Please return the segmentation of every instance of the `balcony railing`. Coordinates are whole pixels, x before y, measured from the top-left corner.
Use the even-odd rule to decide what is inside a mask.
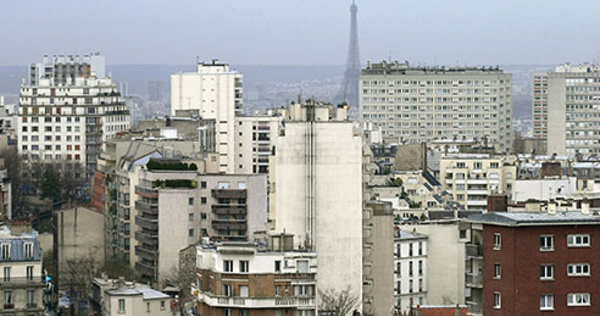
[[[140,257],[150,261],[156,261],[157,257],[157,255],[156,251],[155,251],[141,247],[142,246],[136,246],[135,249],[135,254]]]
[[[311,308],[316,307],[316,301],[314,296],[297,296],[261,297],[230,297],[214,295],[210,293],[202,292],[197,294],[198,300],[211,307],[239,308],[256,309],[283,308]]]
[[[158,230],[158,220],[156,219],[151,219],[139,216],[135,216],[135,224],[143,228],[150,230]]]
[[[216,205],[212,205],[212,210],[215,214],[222,215],[240,215],[245,214],[247,213],[245,205],[233,204],[214,204]]]
[[[12,287],[33,286],[44,286],[44,282],[42,278],[43,277],[34,277],[30,278],[26,277],[13,277],[9,278],[0,278],[0,288]]]
[[[155,268],[153,265],[138,261],[135,264],[136,271],[138,271],[144,275],[154,278],[155,276]]]
[[[483,279],[481,275],[466,274],[466,283],[467,287],[478,288],[482,288],[483,286]]]
[[[148,215],[148,217],[157,217],[158,215],[158,203],[154,202],[136,201],[135,204],[135,208],[141,211],[144,215]]]
[[[138,186],[135,186],[135,193],[144,197],[155,199],[158,198],[158,190],[154,189],[146,188]]]
[[[233,199],[231,198],[236,199],[246,198],[247,194],[247,193],[246,189],[213,189],[212,192],[213,197],[218,198]]]
[[[213,228],[218,230],[222,229],[239,230],[245,230],[247,225],[246,224],[244,220],[244,222],[236,221],[214,221],[213,220],[212,225]]]
[[[466,245],[466,251],[467,257],[482,257],[483,255],[483,251],[482,246],[478,245]]]

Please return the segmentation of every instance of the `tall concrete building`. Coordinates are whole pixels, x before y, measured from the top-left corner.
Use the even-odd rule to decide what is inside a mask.
[[[340,291],[349,287],[352,294],[362,299],[363,274],[362,189],[362,144],[361,133],[357,124],[347,120],[347,107],[340,107],[335,113],[330,105],[307,100],[307,104],[295,104],[291,106],[289,116],[284,119],[285,128],[280,132],[274,152],[274,162],[270,171],[271,191],[271,199],[270,218],[274,234],[293,234],[295,249],[310,249],[317,252],[318,263],[317,288],[324,291],[330,289]]]
[[[177,73],[171,75],[171,115],[176,116],[180,113],[195,111],[202,119],[215,119],[216,141],[216,150],[220,156],[220,172],[235,173],[235,135],[234,124],[236,114],[241,114],[243,102],[242,85],[243,75],[234,70],[230,69],[229,65],[214,60],[209,63],[198,63],[196,73]]]
[[[236,117],[235,132],[236,155],[235,156],[235,172],[244,174],[255,173],[269,173],[269,161],[273,148],[276,144],[283,119],[282,115],[270,112],[264,115],[246,116],[240,116]]]
[[[500,151],[510,151],[512,139],[512,75],[505,73],[499,68],[446,67],[413,67],[407,63],[383,62],[370,64],[362,70],[360,85],[360,119],[365,122],[372,122],[374,127],[381,127],[384,138],[393,137],[403,143],[413,143],[430,142],[436,139],[480,139],[485,138]]]
[[[541,73],[533,74],[532,97],[532,127],[533,137],[546,140],[548,135],[548,99],[547,101],[548,93],[548,78],[547,74]]]
[[[548,143],[547,148],[548,154],[552,154],[574,156],[578,153],[585,154],[600,154],[600,143],[598,139],[600,135],[599,108],[600,110],[600,66],[586,64],[578,66],[567,64],[556,67],[555,71],[547,74],[548,79],[547,100]]]
[[[21,85],[17,126],[18,134],[18,150],[29,169],[32,164],[58,162],[82,163],[86,168],[85,176],[90,180],[96,168],[98,156],[105,141],[114,137],[118,132],[131,129],[130,112],[124,99],[110,78],[93,76],[94,71],[82,75],[78,72],[66,74],[62,71],[59,76],[56,71],[49,75],[33,75],[30,83]],[[55,59],[53,66],[63,69],[60,62]],[[103,74],[104,68],[97,68],[96,73]],[[32,176],[26,168],[23,175]]]

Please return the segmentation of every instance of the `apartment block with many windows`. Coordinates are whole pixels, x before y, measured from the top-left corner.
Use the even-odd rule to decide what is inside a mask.
[[[507,151],[511,148],[512,136],[512,75],[504,73],[500,68],[448,67],[416,67],[403,62],[384,62],[369,64],[362,72],[360,82],[360,120],[372,123],[374,127],[381,127],[384,137],[394,137],[405,143],[413,143],[430,142],[436,139],[452,139],[456,138],[479,139],[485,138],[500,151]]]
[[[396,309],[401,312],[410,312],[411,306],[428,304],[427,299],[427,253],[428,237],[422,234],[401,230],[397,230],[394,239],[394,270]]]
[[[532,102],[532,129],[534,138],[547,139],[548,133],[548,92],[548,78],[547,74],[539,73],[533,75]]]
[[[600,231],[600,218],[590,211],[589,207],[578,210],[556,212],[556,208],[549,207],[549,213],[525,213],[495,212],[470,217],[470,221],[481,226],[482,273],[483,283],[482,293],[483,315],[532,315],[542,313],[552,315],[592,315],[594,310],[592,301],[600,296],[600,287],[593,279],[600,260],[597,255],[599,244],[595,239]]]
[[[239,242],[225,242],[213,244],[204,244],[197,246],[196,265],[197,280],[191,291],[195,300],[198,315],[251,316],[316,316],[316,287],[317,257],[315,252],[292,251],[292,243],[284,241],[287,236],[280,235],[273,238],[283,238],[271,244],[283,244],[281,249],[267,249],[263,246],[257,246],[253,243]]]

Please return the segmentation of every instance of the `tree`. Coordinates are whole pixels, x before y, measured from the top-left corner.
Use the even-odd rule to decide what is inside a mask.
[[[83,298],[87,298],[92,286],[92,281],[93,277],[97,276],[99,265],[96,253],[97,251],[89,250],[86,254],[61,261],[60,264],[59,283],[61,288],[68,289],[70,296],[71,304],[74,304],[73,309],[78,312],[79,297]]]
[[[25,212],[27,202],[22,188],[26,183],[22,173],[23,169],[22,165],[23,161],[21,157],[16,150],[6,149],[0,152],[0,158],[4,159],[4,165],[7,170],[7,175],[10,180],[11,184],[12,203],[13,217],[18,217]]]
[[[54,201],[59,201],[61,194],[60,180],[53,166],[47,165],[44,172],[43,177],[42,188],[41,186],[42,193],[41,197],[42,199],[46,198],[50,198]]]
[[[359,297],[353,294],[349,285],[344,290],[338,291],[331,289],[324,291],[319,290],[319,295],[320,299],[319,304],[319,308],[320,312],[324,312],[329,315],[336,316],[348,316],[358,305],[359,301]]]

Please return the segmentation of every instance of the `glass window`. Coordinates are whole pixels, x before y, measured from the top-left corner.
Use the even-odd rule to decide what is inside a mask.
[[[549,294],[545,294],[540,296],[540,310],[553,310],[554,308],[554,295]]]

